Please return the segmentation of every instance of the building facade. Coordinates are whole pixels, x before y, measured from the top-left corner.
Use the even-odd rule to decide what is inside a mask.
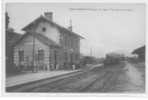
[[[132,54],[133,54],[137,55],[140,60],[145,60],[145,48],[146,50],[145,46],[146,45],[143,46],[138,48],[133,51]]]
[[[43,17],[42,15],[23,28],[23,29],[26,33],[23,35],[21,39],[17,41],[14,45],[14,62],[15,66],[19,67],[23,69],[34,70],[46,70],[65,69],[71,69],[71,65],[73,64],[77,64],[79,63],[80,53],[80,39],[84,37],[82,37],[72,31],[72,27],[70,27],[70,29],[65,28],[53,22],[52,13],[50,12],[46,12]]]

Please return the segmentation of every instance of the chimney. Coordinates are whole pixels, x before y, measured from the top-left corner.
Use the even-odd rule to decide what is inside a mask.
[[[69,26],[68,28],[71,32],[72,30],[72,26]]]
[[[48,20],[53,21],[53,12],[45,12],[44,15]]]
[[[70,26],[68,28],[71,32],[73,28],[72,25],[72,20],[70,18]]]

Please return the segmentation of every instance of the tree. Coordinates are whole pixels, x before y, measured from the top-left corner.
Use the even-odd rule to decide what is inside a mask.
[[[6,19],[5,17],[6,27],[5,26],[6,30],[8,29],[9,25],[9,19],[10,19],[8,15],[8,12],[6,12],[5,15]]]

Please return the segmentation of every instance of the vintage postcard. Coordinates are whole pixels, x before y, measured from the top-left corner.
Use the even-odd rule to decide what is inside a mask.
[[[43,2],[38,3],[34,2],[23,3],[23,2],[7,2],[3,3],[4,9],[4,23],[5,29],[4,33],[5,41],[5,66],[3,66],[4,81],[4,89],[5,93],[23,93],[27,94],[32,93],[87,93],[93,94],[94,93],[99,94],[103,93],[108,94],[112,93],[119,94],[142,93],[142,94],[146,93],[146,77],[145,73],[146,69],[145,58],[145,52],[146,45],[145,41],[146,27],[145,13],[146,5],[143,3],[80,3],[73,3],[68,2],[63,3]]]

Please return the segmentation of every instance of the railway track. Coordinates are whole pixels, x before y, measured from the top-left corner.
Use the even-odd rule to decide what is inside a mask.
[[[95,79],[94,80],[94,81],[89,84],[84,88],[81,89],[80,92],[95,92],[95,90],[99,90],[97,89],[102,90],[105,85],[106,81],[110,80],[108,79],[112,77],[113,73],[111,72],[105,72],[100,76],[99,76]],[[96,87],[95,85],[96,83]]]
[[[104,78],[103,77],[105,73],[103,73],[105,72],[101,73],[102,69],[101,71],[102,68],[94,68],[93,70],[89,71],[86,72],[80,75],[77,75],[72,77],[66,78],[62,80],[59,81],[58,79],[56,82],[53,82],[43,87],[39,87],[31,91],[34,92],[83,92],[83,90],[90,86],[97,78],[98,80],[98,77]],[[100,73],[102,74],[97,74]]]
[[[12,87],[8,87],[6,88],[6,92],[30,92],[36,89],[37,88],[43,87],[49,84],[54,84],[60,81],[63,82],[63,81],[68,82],[65,80],[68,80],[72,82],[72,80],[77,79],[75,78],[79,78],[79,76],[81,76],[88,72],[89,71],[90,71],[88,68],[87,70],[75,72],[59,76],[54,77],[52,78],[48,78],[36,81],[23,84],[14,86]],[[95,70],[95,68],[93,69],[91,69],[91,71]]]

